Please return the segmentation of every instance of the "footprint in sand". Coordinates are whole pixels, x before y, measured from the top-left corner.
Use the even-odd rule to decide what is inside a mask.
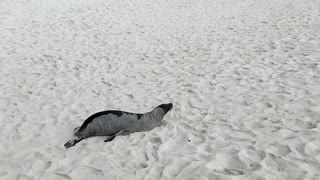
[[[244,171],[240,169],[230,169],[226,168],[221,171],[213,170],[215,172],[226,175],[233,176],[243,175],[244,173]]]
[[[56,180],[54,179],[59,180],[57,179],[62,180],[69,180],[73,179],[68,176],[70,175],[57,173],[51,172],[46,172],[40,176],[41,177],[37,179],[41,180],[39,179],[43,180],[41,179]]]
[[[320,143],[317,141],[309,141],[311,142],[307,142],[305,145],[304,150],[306,154],[312,156],[318,154],[320,151]]]
[[[86,166],[81,166],[81,167],[74,169],[70,175],[71,175],[72,179],[84,180],[87,179],[94,179],[98,177],[100,177],[104,175],[103,171],[98,169]]]
[[[52,162],[50,161],[46,161],[39,159],[40,160],[36,160],[33,164],[32,167],[32,171],[37,172],[43,171],[49,168],[50,167]]]
[[[218,174],[228,176],[237,176],[244,175],[245,173],[245,171],[240,169],[230,168],[224,168],[219,170],[217,169],[200,168],[198,170],[197,169],[193,175],[193,176],[198,177],[204,177],[202,176],[208,177],[213,176]]]
[[[291,151],[289,147],[286,145],[275,144],[275,145],[270,146],[272,147],[267,148],[267,152],[272,153],[270,154],[274,154],[281,157],[287,156]]]

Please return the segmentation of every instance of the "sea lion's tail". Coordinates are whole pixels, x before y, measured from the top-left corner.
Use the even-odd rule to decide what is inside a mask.
[[[76,145],[78,143],[83,139],[81,136],[75,136],[75,138],[70,140],[64,144],[65,149],[66,148],[69,148]]]

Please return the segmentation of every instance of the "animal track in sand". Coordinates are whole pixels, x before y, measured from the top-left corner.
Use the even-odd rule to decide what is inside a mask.
[[[35,161],[32,165],[32,171],[37,172],[43,171],[49,168],[50,168],[50,167],[52,163],[51,161],[46,161],[39,159]]]
[[[104,172],[98,169],[86,166],[81,166],[73,170],[70,174],[70,176],[74,179],[83,180],[81,179],[85,180],[83,179],[88,179],[89,176],[91,180],[92,179],[93,179],[100,176],[100,177],[104,175]]]
[[[246,174],[244,173],[246,172],[240,169],[231,168],[224,168],[220,170],[216,169],[210,169],[202,167],[201,167],[195,171],[195,172],[190,175],[192,180],[196,180],[200,177],[208,177],[216,175],[216,174],[230,176],[238,176]]]
[[[154,137],[156,138],[152,138],[148,140],[151,144],[153,144],[158,145],[162,143],[162,141],[160,137]]]
[[[245,148],[239,152],[239,157],[244,160],[248,159],[253,162],[260,163],[266,156],[265,152],[264,151],[260,151],[260,152],[254,149],[256,148],[253,147],[247,147],[249,148]]]
[[[289,147],[287,145],[275,144],[273,145],[269,147],[268,147],[266,151],[276,155],[279,156],[283,157],[288,155],[291,151]]]
[[[309,141],[311,142],[307,142],[304,147],[304,151],[307,155],[312,156],[320,153],[320,145],[319,141]]]
[[[318,1],[311,0],[247,1],[198,1],[195,7],[191,1],[118,1],[55,1],[44,4],[35,2],[27,4],[20,0],[2,0],[4,13],[0,14],[1,18],[7,26],[0,27],[3,43],[0,53],[0,67],[2,71],[1,88],[4,101],[0,101],[1,120],[2,126],[0,152],[0,179],[89,179],[88,174],[93,179],[191,179],[267,179],[319,179],[319,146],[317,133],[320,127],[319,93],[318,32]],[[150,136],[149,132],[119,138],[114,142],[103,145],[100,138],[84,143],[80,147],[66,151],[60,149],[56,135],[63,131],[52,131],[63,126],[76,124],[88,113],[104,107],[126,108],[141,104],[145,106],[166,98],[166,93],[178,101],[174,114],[181,114],[168,119],[167,124],[156,130],[157,134]],[[42,150],[46,158],[29,158],[19,144],[25,142],[32,152]],[[88,165],[101,170],[104,174],[100,174],[89,168],[77,169],[82,160],[86,160]],[[215,161],[215,155],[220,152],[226,160]],[[216,166],[202,167],[207,161],[213,161]],[[7,174],[20,166],[24,167],[13,175]],[[103,153],[101,157],[88,156],[93,152]],[[20,158],[6,166],[7,159]],[[56,163],[65,175],[56,173]],[[69,107],[78,102],[85,105]],[[48,167],[48,155],[53,165]],[[35,114],[24,118],[18,115]],[[33,177],[23,169],[31,170]],[[31,141],[40,142],[36,147]],[[246,177],[230,177],[242,174]],[[226,153],[231,149],[237,149],[230,153]],[[109,172],[117,175],[109,177]],[[285,160],[277,159],[281,155]],[[122,172],[128,173],[122,177]]]
[[[66,174],[62,174],[53,172],[45,172],[38,178],[41,179],[45,179],[52,180],[57,179],[61,180],[59,179],[64,180],[72,180],[72,178],[70,178],[70,176]]]

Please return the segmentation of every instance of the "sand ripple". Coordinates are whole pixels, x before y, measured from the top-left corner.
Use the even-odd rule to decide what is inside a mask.
[[[319,146],[320,120],[320,66],[319,62],[320,52],[320,26],[319,1],[307,0],[291,0],[231,1],[227,0],[169,1],[126,0],[122,1],[100,0],[49,0],[45,2],[37,0],[0,0],[0,180],[32,180],[137,179],[195,179],[320,179],[320,150]],[[116,137],[114,141],[103,143],[104,137],[90,138],[67,150],[62,145],[71,137],[73,128],[79,126],[87,116],[95,112],[108,109],[118,109],[135,112],[147,112],[160,103],[173,101],[174,109],[160,126],[149,132],[135,133],[128,136]]]

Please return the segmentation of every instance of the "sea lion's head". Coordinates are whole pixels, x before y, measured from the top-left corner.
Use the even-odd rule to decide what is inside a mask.
[[[164,114],[165,114],[170,111],[173,107],[173,104],[171,103],[167,103],[169,104],[162,104],[157,107],[161,108],[164,112]]]

